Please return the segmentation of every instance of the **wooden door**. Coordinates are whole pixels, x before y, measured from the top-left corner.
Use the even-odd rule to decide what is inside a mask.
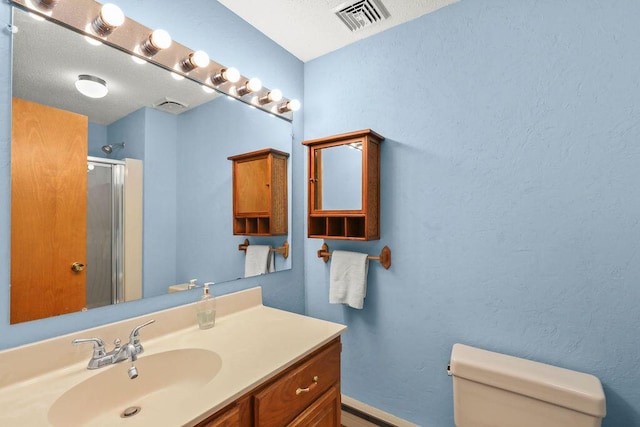
[[[85,265],[86,249],[87,150],[88,118],[81,115],[14,98],[12,106],[11,201],[11,324],[82,310],[86,306],[85,272],[74,272],[71,267],[75,261]]]

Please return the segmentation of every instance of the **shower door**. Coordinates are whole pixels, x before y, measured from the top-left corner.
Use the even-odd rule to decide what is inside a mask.
[[[88,157],[87,226],[86,308],[93,308],[123,302],[123,204],[124,162],[93,157]]]

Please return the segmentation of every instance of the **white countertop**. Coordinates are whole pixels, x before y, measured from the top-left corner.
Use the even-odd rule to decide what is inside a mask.
[[[140,330],[140,338],[145,350],[140,359],[166,351],[187,348],[199,348],[213,351],[220,356],[222,363],[220,370],[210,381],[188,394],[168,398],[162,410],[144,410],[134,417],[126,419],[115,417],[108,422],[110,426],[192,425],[204,419],[338,336],[345,330],[345,326],[263,306],[260,287],[217,298],[218,314],[215,327],[200,331],[195,320],[195,307],[191,304],[40,342],[0,352],[0,426],[50,426],[49,409],[64,392],[94,375],[98,375],[108,369],[118,369],[126,377],[130,361],[90,371],[85,367],[92,353],[92,345],[72,346],[71,341],[76,338],[98,337],[109,343],[119,335],[125,343],[132,327],[151,319],[157,322]],[[122,392],[122,390],[104,390],[104,394]],[[180,370],[180,366],[167,366],[166,369]],[[107,351],[112,350],[112,344],[107,344]]]

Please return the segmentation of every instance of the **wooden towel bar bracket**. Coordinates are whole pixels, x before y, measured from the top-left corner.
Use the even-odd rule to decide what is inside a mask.
[[[384,246],[379,256],[375,256],[369,255],[366,257],[370,260],[378,260],[385,269],[389,269],[391,265],[391,251],[388,246]],[[322,258],[326,264],[332,255],[327,244],[323,242],[321,249],[317,251],[318,258]]]
[[[271,248],[270,251],[273,252],[281,254],[285,259],[288,258],[289,252],[289,245],[287,241],[285,241],[281,247],[275,248]],[[239,251],[243,251],[246,253],[247,248],[250,244],[249,240],[245,239],[243,244],[238,245],[238,249]]]

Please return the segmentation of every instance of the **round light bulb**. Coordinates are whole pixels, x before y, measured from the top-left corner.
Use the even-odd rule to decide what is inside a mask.
[[[103,5],[101,9],[100,14],[102,20],[107,26],[112,27],[117,27],[123,24],[125,20],[124,14],[120,8],[116,4],[108,3]]]
[[[278,89],[274,89],[270,91],[268,96],[270,101],[272,102],[276,102],[280,101],[283,97],[282,91],[281,91]]]
[[[238,82],[239,81],[241,76],[239,70],[234,67],[229,67],[222,73],[224,78],[229,82],[234,83]]]
[[[298,111],[301,107],[301,102],[296,99],[294,99],[288,102],[288,106],[291,111]]]
[[[171,37],[168,32],[162,29],[157,29],[152,32],[150,37],[150,41],[156,48],[161,49],[166,49],[170,47],[172,42]]]
[[[247,88],[252,92],[255,92],[261,90],[262,86],[261,80],[257,78],[254,77],[249,80],[247,84]]]
[[[190,62],[197,67],[205,67],[209,65],[210,60],[208,54],[205,52],[200,50],[193,52],[190,56]]]

